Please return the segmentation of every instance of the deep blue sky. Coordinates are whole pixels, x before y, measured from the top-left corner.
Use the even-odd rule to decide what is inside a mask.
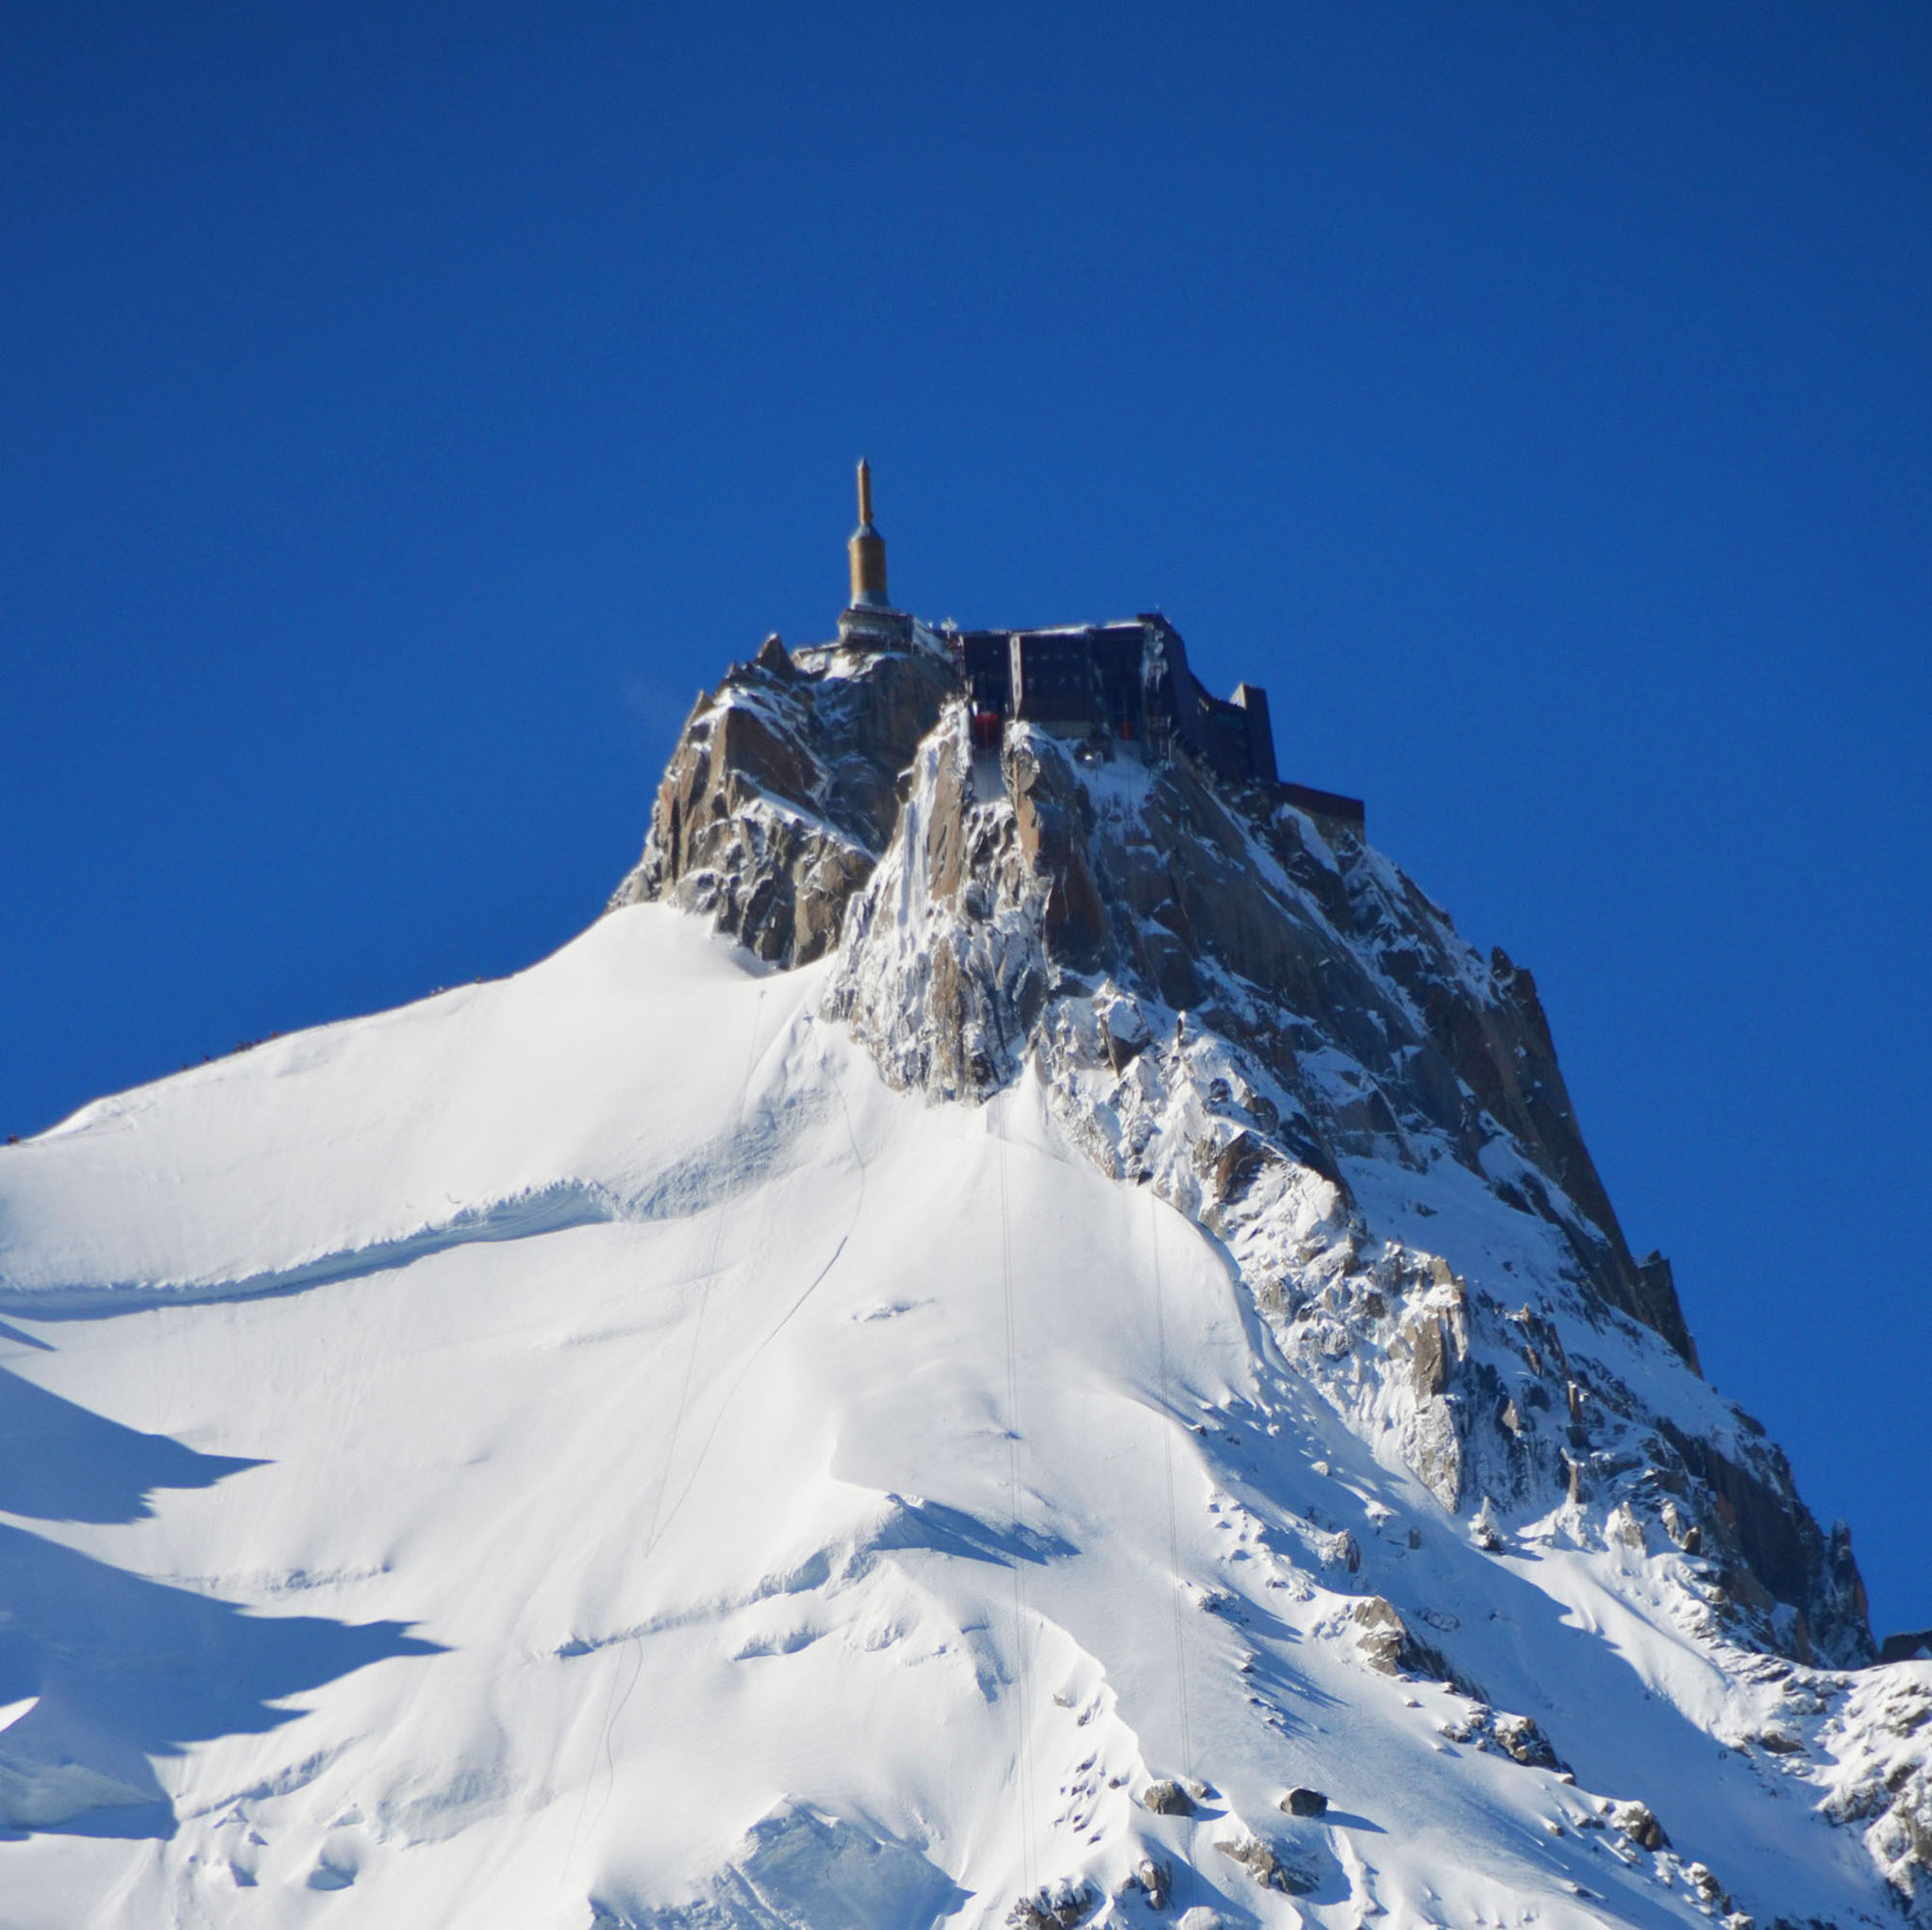
[[[1932,1624],[1932,1311],[1924,1233],[1932,1093],[1927,1007],[1932,451],[1932,15],[1921,5],[969,9],[37,7],[14,0],[0,29],[0,1130],[37,1131],[85,1100],[234,1044],[531,962],[591,921],[641,842],[656,775],[691,693],[770,630],[824,636],[841,602],[853,458],[873,457],[897,601],[966,623],[1074,620],[1161,606],[1215,683],[1265,682],[1289,774],[1367,796],[1372,831],[1473,936],[1535,969],[1591,1140],[1634,1243],[1670,1251],[1708,1371],[1785,1441],[1814,1507],[1852,1519],[1880,1627]]]

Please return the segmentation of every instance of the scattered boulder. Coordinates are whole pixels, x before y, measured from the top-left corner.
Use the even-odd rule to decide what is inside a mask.
[[[1090,1916],[1100,1899],[1085,1883],[1044,1888],[1015,1903],[1006,1921],[1014,1930],[1071,1930]]]
[[[1351,1613],[1358,1628],[1357,1647],[1364,1660],[1378,1672],[1394,1675],[1402,1669],[1409,1640],[1408,1632],[1399,1613],[1384,1597],[1371,1596],[1358,1603]]]
[[[1615,1805],[1610,1813],[1610,1820],[1619,1832],[1640,1848],[1654,1851],[1670,1849],[1670,1839],[1651,1809],[1643,1802],[1634,1800]]]
[[[1317,1817],[1326,1814],[1329,1800],[1324,1792],[1309,1788],[1298,1786],[1291,1789],[1281,1798],[1278,1805],[1284,1813],[1298,1817]]]
[[[1702,1863],[1693,1861],[1686,1866],[1683,1872],[1687,1884],[1706,1905],[1718,1905],[1728,1902],[1722,1886],[1712,1872]]]
[[[1557,1755],[1546,1736],[1532,1718],[1498,1711],[1477,1701],[1462,1720],[1452,1719],[1440,1724],[1438,1732],[1454,1743],[1474,1744],[1487,1752],[1504,1754],[1523,1766],[1547,1770],[1567,1777],[1573,1772]],[[1583,1827],[1603,1826],[1586,1818]]]
[[[1218,1841],[1215,1846],[1220,1852],[1243,1867],[1257,1885],[1291,1895],[1305,1895],[1314,1888],[1313,1880],[1292,1863],[1285,1861],[1276,1849],[1256,1838]]]
[[[1122,1887],[1121,1895],[1137,1890],[1144,1896],[1150,1908],[1158,1912],[1166,1910],[1172,1892],[1172,1874],[1169,1866],[1152,1857],[1142,1857]]]
[[[1391,1675],[1412,1675],[1448,1683],[1478,1701],[1483,1699],[1479,1689],[1455,1670],[1440,1650],[1417,1638],[1387,1598],[1373,1595],[1357,1602],[1351,1616],[1357,1627],[1357,1643],[1365,1662],[1378,1672]]]
[[[1481,1506],[1471,1523],[1471,1538],[1477,1547],[1489,1553],[1500,1552],[1505,1544],[1494,1517],[1493,1506],[1489,1496],[1485,1495]]]
[[[1195,1802],[1177,1780],[1162,1779],[1151,1783],[1141,1797],[1142,1806],[1152,1813],[1161,1815],[1190,1816],[1195,1812]]]
[[[1562,1772],[1569,1768],[1557,1756],[1547,1738],[1534,1720],[1524,1715],[1497,1714],[1492,1720],[1491,1732],[1501,1749],[1514,1760],[1524,1766]]]

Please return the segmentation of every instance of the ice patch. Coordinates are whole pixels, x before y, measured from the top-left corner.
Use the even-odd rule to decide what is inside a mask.
[[[853,1822],[820,1814],[802,1804],[788,1800],[753,1826],[726,1864],[709,1878],[702,1894],[677,1905],[651,1907],[591,1898],[592,1930],[924,1930],[959,1909],[971,1897],[917,1850]]]

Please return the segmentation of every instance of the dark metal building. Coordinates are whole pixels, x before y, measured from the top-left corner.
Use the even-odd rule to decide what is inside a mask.
[[[1192,675],[1179,632],[1157,613],[1128,622],[1033,630],[964,632],[956,637],[978,741],[993,743],[1006,719],[1032,723],[1062,734],[1144,742],[1162,755],[1176,741],[1226,781],[1272,783],[1278,782],[1266,691],[1257,686],[1242,683],[1230,701],[1211,696]]]

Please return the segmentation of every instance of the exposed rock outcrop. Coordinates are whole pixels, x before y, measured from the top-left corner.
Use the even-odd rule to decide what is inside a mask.
[[[1610,1819],[1617,1830],[1640,1848],[1655,1851],[1670,1847],[1670,1839],[1647,1805],[1640,1801],[1632,1800],[1613,1805]]]
[[[1559,1228],[1578,1269],[1607,1305],[1647,1323],[1694,1361],[1666,1262],[1633,1260],[1577,1129],[1532,978],[1497,953],[1484,962],[1409,881],[1340,821],[1317,821],[1263,786],[1231,798],[1182,757],[1150,768],[1132,755],[1088,759],[1041,730],[1009,728],[1000,764],[973,752],[958,710],[923,746],[904,834],[858,914],[866,927],[918,920],[918,960],[895,929],[889,959],[867,954],[862,937],[841,981],[838,1007],[877,1045],[890,1076],[942,1098],[982,1096],[1011,1079],[1027,1044],[1069,1014],[1047,999],[1089,1001],[1115,1070],[1152,1034],[1149,1020],[1178,1017],[1239,1050],[1289,1102],[1257,1117],[1248,1140],[1218,1148],[1213,1188],[1223,1199],[1245,1192],[1271,1159],[1283,1154],[1335,1182],[1345,1156],[1395,1156],[1420,1170],[1447,1153],[1508,1203]]]
[[[1216,1841],[1215,1848],[1246,1870],[1257,1885],[1291,1895],[1305,1895],[1315,1888],[1315,1876],[1306,1866],[1305,1861],[1278,1846],[1252,1838]]]
[[[1787,1692],[1824,1718],[1816,1730],[1817,1761],[1805,1763],[1798,1772],[1824,1790],[1827,1814],[1862,1832],[1865,1845],[1909,1921],[1932,1922],[1932,1662],[1901,1661],[1848,1676],[1799,1678]]]
[[[950,688],[950,670],[931,641],[911,651],[876,653],[826,649],[791,657],[774,635],[749,664],[732,665],[714,694],[700,692],[660,785],[642,857],[612,897],[612,907],[661,899],[708,917],[761,959],[788,966],[811,962],[837,944],[845,905],[870,876],[891,834],[899,808],[898,781],[920,740],[933,727]]]

